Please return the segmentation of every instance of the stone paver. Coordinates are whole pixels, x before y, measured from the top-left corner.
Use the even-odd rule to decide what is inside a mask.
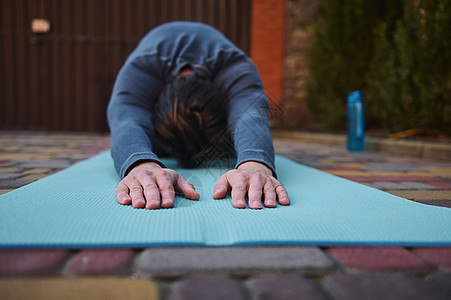
[[[451,299],[451,272],[447,271],[449,272],[441,272],[435,273],[431,275],[426,278],[426,281],[431,283],[431,284],[435,285],[436,288],[442,291],[447,295],[449,296],[449,299]]]
[[[451,201],[447,200],[448,201],[437,201],[433,200],[433,201],[422,200],[416,201],[415,199],[415,202],[421,203],[427,205],[439,206],[442,207],[451,208]]]
[[[398,171],[396,172],[403,171],[416,171],[420,170],[417,165],[398,163],[382,163],[378,162],[376,163],[370,163],[366,164],[363,168],[369,171]]]
[[[21,177],[21,180],[28,181],[35,181],[43,178],[49,175],[50,174],[30,174],[32,175],[27,175],[23,177]]]
[[[129,269],[134,257],[134,251],[127,249],[113,249],[107,250],[83,250],[75,255],[68,263],[63,273],[65,276],[110,275],[127,275],[130,271]]]
[[[66,168],[72,164],[70,160],[54,159],[49,159],[47,160],[30,160],[19,162],[18,166],[22,168],[44,168],[61,169]]]
[[[0,189],[15,189],[31,183],[31,181],[19,180],[1,180],[0,183]]]
[[[11,162],[4,160],[0,159],[0,168],[9,168],[13,166],[15,165]]]
[[[451,200],[451,191],[443,190],[407,190],[409,191],[403,190],[402,191],[396,190],[388,190],[386,191],[390,193],[407,199],[414,200]]]
[[[22,173],[26,174],[24,175],[41,174],[48,174],[53,170],[50,168],[34,168],[32,169],[28,169]]]
[[[139,274],[155,276],[167,276],[173,274],[178,274],[219,271],[237,273],[244,273],[269,270],[274,270],[297,271],[310,274],[323,274],[332,270],[335,265],[333,261],[318,248],[314,247],[303,247],[293,246],[281,247],[269,246],[267,247],[206,247],[150,248],[144,251],[138,258],[136,263]]]
[[[444,190],[451,190],[451,181],[449,180],[446,181],[442,180],[438,180],[430,182],[430,184]]]
[[[322,300],[331,299],[323,289],[314,281],[295,274],[263,274],[252,280],[249,285],[254,299],[277,300],[307,299],[312,300]]]
[[[0,294],[1,299],[16,300],[40,299],[45,300],[96,300],[100,299],[117,300],[155,300],[160,299],[159,295],[158,286],[156,283],[146,280],[140,280],[124,278],[99,278],[61,279],[51,278],[47,279],[0,279]]]
[[[14,190],[15,189],[0,189],[0,195],[7,193]]]
[[[0,180],[11,180],[21,177],[21,175],[16,173],[0,173]]]
[[[413,176],[408,175],[400,176],[393,176],[387,172],[386,176],[382,175],[372,176],[373,175],[365,176],[343,176],[350,180],[358,182],[398,182],[396,183],[408,181],[421,182],[430,183],[428,182],[437,181],[433,178],[435,177],[425,176],[419,176],[411,175]]]
[[[414,182],[408,181],[406,182],[401,182],[401,184],[408,187],[413,190],[436,190],[441,189],[432,185],[419,182]]]
[[[413,189],[409,186],[405,185],[402,183],[389,182],[381,181],[377,181],[372,183],[376,188],[383,190],[410,190]]]
[[[327,250],[329,253],[343,265],[351,269],[370,270],[385,271],[383,270],[402,271],[406,271],[410,273],[415,273],[424,274],[432,271],[436,268],[433,265],[403,248],[399,247],[333,247]]]
[[[359,274],[334,274],[324,280],[324,285],[336,299],[357,300],[365,299],[366,300],[422,300],[427,299],[442,300],[449,299],[449,294],[444,289],[439,289],[431,283],[409,275],[396,273],[363,273]]]
[[[248,299],[246,291],[239,281],[220,275],[198,275],[175,283],[173,288],[172,299],[177,300],[207,299],[224,300],[228,300],[232,299],[237,300],[243,300]]]
[[[65,250],[20,250],[22,251],[14,250],[0,250],[0,276],[21,276],[40,275],[38,276],[47,275],[56,275],[59,271],[69,256],[69,252]]]
[[[426,260],[439,266],[443,269],[451,271],[451,248],[418,248],[413,250],[414,253]]]

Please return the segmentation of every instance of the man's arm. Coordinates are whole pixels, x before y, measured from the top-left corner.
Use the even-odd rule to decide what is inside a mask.
[[[262,85],[260,77],[254,64],[245,55],[237,55],[231,63],[225,65],[216,78],[215,83],[229,100],[229,113],[228,128],[233,138],[237,157],[236,169],[228,172],[221,177],[216,184],[213,198],[223,198],[227,192],[231,193],[233,206],[243,209],[246,205],[244,200],[247,194],[249,201],[249,207],[256,209],[262,208],[262,201],[266,207],[275,207],[277,202],[282,205],[289,205],[289,198],[287,192],[283,186],[276,178],[276,173],[274,161],[274,151],[268,118],[269,104]]]
[[[255,66],[249,58],[243,54],[236,53],[228,57],[224,53],[224,61],[218,62],[221,69],[215,77],[214,84],[219,87],[220,92],[224,94],[228,102],[228,130],[232,136],[237,157],[236,167],[247,161],[254,161],[262,163],[272,169],[275,176],[274,151],[268,118],[269,104],[262,85],[261,79]]]
[[[115,167],[120,177],[124,177],[131,168],[139,162],[148,161],[154,161],[162,165],[158,157],[154,154],[151,141],[154,134],[154,130],[152,122],[152,110],[162,84],[159,78],[146,69],[145,57],[126,63],[121,69],[117,77],[108,108],[108,120],[110,128],[112,141],[112,146],[111,153],[114,161]]]
[[[152,73],[152,68],[146,67],[146,57],[142,56],[124,65],[118,75],[108,109],[108,119],[110,127],[112,140],[112,147],[111,152],[118,174],[123,178],[119,183],[116,189],[116,197],[118,202],[124,205],[131,205],[136,208],[142,208],[153,209],[161,207],[170,207],[174,205],[175,192],[180,190],[188,199],[198,199],[199,195],[190,184],[173,170],[165,168],[157,155],[153,152],[152,143],[154,132],[152,121],[152,109],[162,85],[160,79]]]

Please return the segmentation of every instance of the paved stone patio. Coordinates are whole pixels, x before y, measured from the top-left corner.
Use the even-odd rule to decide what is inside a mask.
[[[218,248],[190,247],[135,249],[72,249],[60,250],[42,249],[0,250],[0,299],[255,299],[451,299],[451,248],[354,247],[276,246],[254,247],[222,247]],[[310,166],[424,204],[451,207],[451,161],[403,157],[371,152],[349,153],[341,146],[329,146],[297,139],[275,138],[276,153]],[[5,193],[51,174],[110,148],[110,139],[107,135],[84,134],[54,134],[0,131],[0,193]]]

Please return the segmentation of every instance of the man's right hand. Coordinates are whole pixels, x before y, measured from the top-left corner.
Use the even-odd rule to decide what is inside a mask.
[[[116,190],[117,201],[123,205],[131,205],[135,208],[145,208],[149,209],[168,208],[173,207],[175,199],[175,192],[181,192],[187,198],[193,200],[198,200],[200,196],[195,190],[194,186],[187,181],[175,171],[171,169],[163,168],[158,164],[153,162],[145,162],[134,167],[119,183]]]

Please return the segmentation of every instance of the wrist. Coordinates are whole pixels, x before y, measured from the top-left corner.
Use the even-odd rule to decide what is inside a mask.
[[[272,169],[270,168],[266,165],[260,162],[252,161],[248,161],[241,164],[236,168],[239,170],[245,170],[262,173],[272,176],[273,174]]]
[[[142,161],[136,163],[129,168],[125,174],[124,177],[128,176],[131,172],[134,172],[145,169],[151,169],[162,168],[162,166],[156,162],[152,161]]]
[[[152,162],[145,162],[139,163],[134,167],[133,168],[133,169],[140,168],[161,168],[163,167],[159,164],[155,162],[151,161]]]

